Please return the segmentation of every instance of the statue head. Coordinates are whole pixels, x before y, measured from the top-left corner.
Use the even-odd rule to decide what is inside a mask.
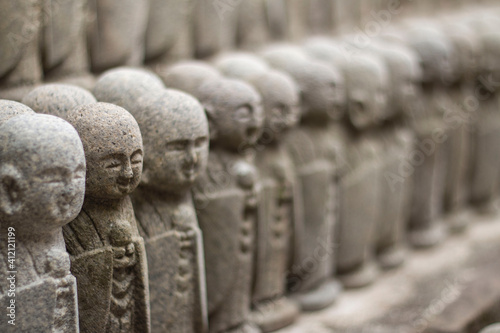
[[[80,211],[83,203],[85,188],[85,158],[82,144],[76,130],[67,122],[55,116],[35,114],[24,114],[11,118],[0,126],[0,191],[0,220],[26,234],[39,236],[44,234],[53,232],[74,219]]]
[[[216,66],[221,72],[229,77],[244,80],[253,85],[262,97],[265,117],[262,136],[261,137],[262,142],[271,142],[279,138],[289,129],[297,124],[299,117],[299,91],[294,80],[289,75],[284,72],[272,69],[261,59],[249,53],[234,53],[220,56],[216,60]]]
[[[78,107],[69,112],[67,119],[77,130],[83,144],[87,165],[86,189],[85,197],[94,200],[115,200],[122,199],[133,191],[139,183],[142,174],[143,156],[143,150],[142,139],[138,124],[132,115],[124,109],[116,105],[99,102]]]
[[[141,107],[131,111],[137,119],[143,135],[145,154],[143,175],[141,185],[150,188],[170,193],[184,193],[189,191],[199,174],[203,173],[207,164],[209,141],[208,122],[202,106],[195,98],[185,93],[176,90],[166,89],[165,90],[143,96],[140,101]]]
[[[382,60],[373,54],[363,53],[365,54],[358,54],[345,64],[343,68],[346,80],[347,94],[347,111],[349,120],[354,127],[361,130],[377,124],[381,120],[381,116],[385,115],[388,105],[387,101],[389,86],[389,74]]]
[[[417,54],[409,48],[403,44],[383,41],[377,41],[373,46],[372,50],[376,54],[385,62],[389,75],[390,88],[388,91],[389,97],[389,101],[385,115],[389,117],[403,113],[408,114],[412,111],[414,104],[419,96],[419,89],[422,78],[422,74],[420,66],[420,60]]]
[[[457,81],[469,80],[473,79],[478,70],[480,50],[480,43],[473,29],[465,24],[463,21],[457,21],[455,17],[454,20],[446,22],[441,25],[441,28],[444,33],[450,40],[454,46],[457,53],[458,62],[456,60],[456,77]]]
[[[78,106],[97,102],[94,96],[86,90],[79,87],[66,84],[46,84],[32,90],[32,91],[23,98],[22,102],[38,113],[48,114],[60,117],[64,119],[69,111]]]
[[[13,117],[24,114],[36,114],[33,110],[27,106],[21,103],[9,100],[0,99],[0,124],[8,120]]]
[[[165,70],[166,71],[159,74],[167,87],[180,90],[196,96],[197,91],[204,81],[220,77],[220,73],[212,66],[207,63],[200,61],[185,61],[174,64]]]
[[[410,30],[407,34],[407,43],[419,56],[421,60],[422,75],[422,82],[426,84],[435,84],[448,85],[456,81],[456,72],[458,57],[456,50],[449,38],[436,28],[431,27],[425,28],[415,28]]]
[[[344,115],[345,101],[345,93],[344,78],[338,69],[324,62],[316,60],[308,55],[300,48],[286,45],[282,46],[272,46],[262,52],[262,56],[270,65],[287,73],[295,80],[300,90],[301,106],[301,114],[302,120],[309,120],[323,122],[329,119],[339,119]]]
[[[97,100],[121,106],[129,110],[137,106],[138,100],[145,94],[164,89],[164,84],[158,76],[146,70],[134,68],[121,67],[105,71],[99,78],[94,86],[93,93]]]
[[[242,81],[233,79],[215,78],[214,79],[205,81],[199,88],[196,96],[200,101],[204,107],[209,124],[210,134],[210,139],[214,146],[218,146],[231,151],[240,151],[245,146],[251,146],[255,144],[261,133],[264,117],[261,103],[261,97],[253,87]]]

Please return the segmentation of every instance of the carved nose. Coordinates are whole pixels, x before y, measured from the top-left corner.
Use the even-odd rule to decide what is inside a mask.
[[[133,177],[133,172],[130,161],[127,161],[127,163],[125,163],[122,169],[121,176],[121,177],[129,179]]]

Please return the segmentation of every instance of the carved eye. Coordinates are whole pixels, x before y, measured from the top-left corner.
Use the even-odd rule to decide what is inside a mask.
[[[235,119],[242,122],[246,122],[250,121],[252,112],[250,106],[246,105],[238,108],[235,113]]]
[[[175,141],[167,143],[167,150],[172,151],[182,151],[186,149],[187,142],[182,140],[178,140],[180,141]]]
[[[142,155],[140,152],[135,152],[131,158],[131,164],[136,166],[142,164],[143,160]]]
[[[200,137],[195,140],[195,147],[199,148],[203,146],[204,146],[207,141],[207,137]]]
[[[121,167],[121,163],[117,160],[111,160],[113,161],[106,162],[105,167],[107,169],[115,169]]]

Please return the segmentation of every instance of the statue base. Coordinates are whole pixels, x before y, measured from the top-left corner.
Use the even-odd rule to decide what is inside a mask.
[[[357,269],[341,274],[339,274],[339,278],[345,288],[351,289],[364,287],[374,282],[379,275],[379,271],[378,267],[374,261],[368,261]]]
[[[377,256],[377,260],[380,266],[383,270],[387,270],[396,268],[400,266],[404,263],[407,252],[404,247],[400,245],[389,247],[381,251]]]
[[[338,281],[333,279],[329,279],[313,290],[293,295],[293,299],[297,301],[302,311],[315,311],[323,309],[334,303],[338,297],[342,289],[341,285]]]
[[[412,245],[417,248],[427,248],[432,247],[442,242],[446,238],[447,232],[443,223],[439,222],[425,229],[419,230],[413,230],[409,232],[409,240]]]
[[[259,326],[263,333],[275,331],[290,325],[298,318],[300,311],[298,304],[284,296],[280,296],[279,298],[272,299],[260,302],[256,305],[251,315],[252,321]]]

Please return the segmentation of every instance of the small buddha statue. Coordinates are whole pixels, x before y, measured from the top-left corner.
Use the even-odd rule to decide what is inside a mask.
[[[87,52],[87,39],[86,30],[88,9],[86,0],[71,0],[67,1],[43,1],[42,16],[42,26],[40,39],[41,43],[41,60],[43,67],[44,77],[44,81],[57,82],[77,85],[87,89],[91,89],[94,82],[93,76],[89,74],[90,67],[89,58]]]
[[[141,177],[143,160],[142,137],[137,123],[131,114],[121,107],[106,103],[95,103],[77,107],[68,113],[67,119],[76,129],[82,140],[87,164],[85,199],[82,210],[76,218],[63,228],[63,232],[67,250],[71,259],[71,271],[77,280],[81,332],[118,332],[122,333],[143,332],[150,332],[148,273],[144,242],[138,230],[131,201],[129,195],[138,185]]]
[[[252,280],[254,263],[255,237],[260,197],[257,185],[258,174],[253,161],[254,157],[247,148],[255,144],[260,135],[263,122],[263,115],[260,96],[255,89],[242,81],[217,77],[203,82],[195,95],[201,102],[205,110],[209,124],[211,148],[206,172],[199,176],[193,189],[196,210],[203,236],[207,278],[207,295],[210,332],[253,333],[261,330],[251,322]]]
[[[144,44],[146,33],[149,5],[149,1],[145,0],[97,0],[95,1],[88,1],[90,15],[88,25],[87,23],[88,46],[91,68],[93,72],[100,73],[113,67],[124,66],[141,66],[144,56]]]
[[[422,76],[421,86],[422,90],[422,106],[413,119],[417,145],[417,151],[409,158],[414,184],[411,206],[409,229],[409,240],[415,247],[427,247],[435,245],[443,241],[447,233],[447,229],[443,222],[443,199],[445,195],[445,185],[448,147],[446,143],[448,139],[448,125],[444,118],[447,113],[455,107],[448,94],[448,88],[456,74],[453,70],[457,59],[456,52],[452,43],[438,30],[432,27],[422,28],[411,28],[406,34],[407,45],[417,53],[421,60]]]
[[[302,223],[294,225],[294,246],[292,250],[293,256],[289,277],[289,289],[303,310],[310,311],[326,307],[336,300],[341,288],[340,284],[334,279],[336,254],[334,242],[338,217],[338,168],[342,154],[330,126],[335,118],[342,114],[345,101],[344,79],[339,70],[311,57],[300,48],[284,44],[270,46],[259,53],[270,65],[287,73],[295,80],[299,88],[301,98],[300,103],[301,119],[300,126],[292,130],[285,138],[285,144],[292,157],[294,165],[296,181],[301,190],[300,194],[303,210]]]
[[[70,263],[64,242],[62,228],[78,215],[83,204],[85,187],[85,159],[82,143],[75,129],[64,120],[50,115],[38,115],[19,108],[18,115],[0,124],[0,226],[2,234],[0,270],[0,298],[2,304],[14,310],[0,322],[1,332],[37,332],[46,333],[67,332],[78,333],[77,285],[75,278],[70,272]],[[5,107],[0,107],[2,115]]]
[[[22,97],[37,84],[42,80],[42,69],[40,63],[40,57],[39,42],[42,24],[42,0],[21,0],[19,1],[2,3],[0,13],[0,45],[2,45],[2,52],[0,52],[0,98],[17,101],[21,101]]]
[[[283,72],[272,69],[261,59],[249,53],[234,53],[220,56],[215,62],[217,68],[227,76],[244,80],[253,85],[262,96],[265,117],[264,121],[263,132],[255,147],[255,159],[259,177],[258,181],[261,189],[260,210],[257,222],[255,265],[252,299],[252,319],[266,333],[289,325],[298,317],[299,311],[297,304],[286,296],[286,276],[288,268],[294,224],[300,224],[301,213],[300,200],[294,175],[293,162],[283,143],[283,139],[291,129],[296,126],[299,118],[299,104],[298,88],[292,78]]]

